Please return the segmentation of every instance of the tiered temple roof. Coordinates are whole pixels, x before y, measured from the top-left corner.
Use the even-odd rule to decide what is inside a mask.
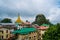
[[[13,34],[19,34],[24,35],[28,34],[32,32],[35,32],[36,30],[37,29],[32,27],[30,28],[24,28],[17,30],[14,31]]]

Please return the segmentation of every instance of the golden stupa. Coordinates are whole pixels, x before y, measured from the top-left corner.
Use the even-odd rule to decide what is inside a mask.
[[[23,23],[23,22],[20,17],[18,13],[18,19],[17,17],[16,23]]]

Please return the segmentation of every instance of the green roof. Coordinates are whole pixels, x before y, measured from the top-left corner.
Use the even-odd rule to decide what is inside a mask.
[[[48,27],[50,25],[46,24],[42,24],[41,26],[47,26]]]
[[[34,27],[30,28],[24,28],[17,30],[14,31],[13,34],[23,34],[21,35],[25,34],[29,34],[31,32],[35,32],[36,30],[36,28],[32,28]]]

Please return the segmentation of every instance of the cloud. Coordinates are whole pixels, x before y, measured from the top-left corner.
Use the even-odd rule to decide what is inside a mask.
[[[0,18],[2,18],[2,17],[5,18],[5,17],[15,18],[13,20],[16,20],[17,16],[18,13],[20,13],[21,18],[23,18],[23,20],[29,20],[30,22],[34,21],[36,15],[40,13],[43,13],[46,16],[47,19],[50,19],[50,20],[52,23],[57,23],[57,22],[60,22],[60,21],[59,21],[60,19],[59,18],[60,16],[59,15],[60,15],[60,1],[59,0],[0,0]],[[58,20],[59,19],[59,20]]]
[[[53,23],[57,23],[60,19],[58,20],[57,20],[60,16],[59,17],[60,13],[60,8],[54,8],[50,9],[50,13],[49,11],[50,15],[48,16],[48,20],[49,18],[51,22],[52,20]]]

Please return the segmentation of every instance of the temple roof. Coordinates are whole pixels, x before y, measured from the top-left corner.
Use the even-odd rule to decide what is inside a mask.
[[[24,28],[17,30],[14,31],[13,34],[23,34],[21,35],[29,34],[31,32],[35,32],[36,30],[37,29],[32,27],[30,28]]]
[[[45,26],[49,27],[49,25],[47,24],[43,24],[40,26]]]
[[[22,23],[23,22],[18,14],[18,19],[17,17],[16,23]]]

